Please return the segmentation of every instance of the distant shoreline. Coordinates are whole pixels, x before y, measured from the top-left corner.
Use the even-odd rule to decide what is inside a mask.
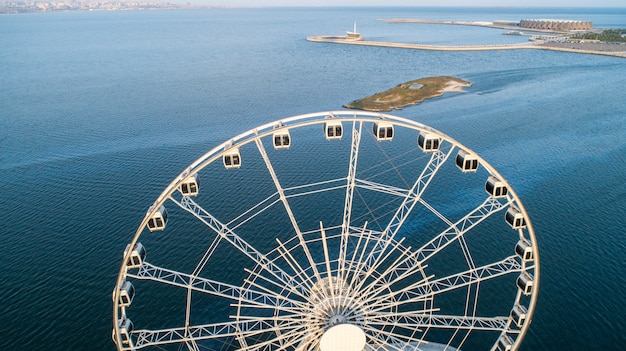
[[[99,0],[86,0],[78,2],[36,1],[29,2],[7,1],[0,0],[0,14],[50,13],[79,12],[97,12],[128,11],[170,10],[192,9],[232,8],[224,6],[196,5],[188,3],[177,3],[154,1],[139,1],[135,2],[131,1]]]

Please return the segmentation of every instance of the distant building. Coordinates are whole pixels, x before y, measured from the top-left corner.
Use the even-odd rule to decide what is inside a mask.
[[[582,30],[591,30],[593,26],[591,21],[564,20],[556,19],[524,19],[519,22],[519,27],[523,28],[539,30],[554,30],[559,31]]]

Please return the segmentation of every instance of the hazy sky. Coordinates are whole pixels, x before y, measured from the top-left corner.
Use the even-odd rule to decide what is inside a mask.
[[[463,7],[470,6],[493,7],[606,7],[626,7],[626,1],[622,0],[510,0],[475,0],[471,1],[463,0],[176,0],[175,2],[188,2],[199,4],[221,6],[250,6],[254,7],[275,6],[458,6]]]

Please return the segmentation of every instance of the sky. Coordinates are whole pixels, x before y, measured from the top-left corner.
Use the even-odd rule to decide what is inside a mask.
[[[462,0],[175,0],[170,2],[201,4],[212,6],[227,6],[236,7],[240,6],[253,7],[286,6],[393,6],[445,6],[468,7],[590,7],[594,8],[605,7],[626,7],[626,1],[622,0],[509,0],[476,0],[472,1]]]

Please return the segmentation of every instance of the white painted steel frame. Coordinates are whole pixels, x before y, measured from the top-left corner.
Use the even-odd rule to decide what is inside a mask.
[[[484,202],[454,223],[421,196],[455,149],[470,150],[445,134],[412,120],[381,113],[342,111],[330,111],[294,116],[260,126],[226,141],[200,157],[171,182],[151,206],[130,243],[132,248],[146,232],[147,220],[165,203],[174,203],[205,225],[216,235],[192,273],[185,273],[143,262],[139,269],[129,269],[126,265],[132,250],[123,259],[113,296],[113,338],[120,351],[175,345],[192,350],[205,349],[201,341],[212,339],[238,341],[226,349],[254,350],[308,350],[316,348],[325,330],[338,323],[352,323],[362,328],[367,335],[369,347],[373,349],[400,350],[417,347],[428,350],[430,330],[454,330],[447,345],[453,350],[461,347],[472,331],[488,331],[512,339],[516,350],[528,329],[536,303],[539,273],[539,259],[536,238],[526,210],[513,190],[499,173],[478,155],[479,165],[506,185],[509,194],[501,198],[485,196]],[[350,153],[346,177],[283,188],[261,139],[281,130],[288,131],[324,123],[330,118],[351,125]],[[256,146],[275,187],[274,192],[227,222],[223,222],[189,197],[178,193],[179,185],[214,162],[220,163],[224,154],[253,142]],[[442,141],[440,149],[432,153],[425,166],[410,187],[404,188],[357,177],[363,124],[382,121],[393,124],[395,128],[405,128],[437,135]],[[185,325],[179,328],[139,329],[130,332],[132,343],[122,343],[119,319],[132,318],[132,308],[119,305],[120,288],[126,280],[147,280],[187,290]],[[465,238],[468,232],[484,220],[510,206],[518,208],[526,219],[527,227],[514,231],[532,244],[533,260],[525,261],[515,254],[477,268]],[[526,319],[519,329],[509,316],[477,316],[478,291],[482,282],[509,275],[514,277],[523,272],[533,273],[533,289],[530,297],[524,297],[520,290],[511,298],[511,308],[519,304],[527,309]],[[291,208],[290,199],[335,190],[345,190],[341,225],[326,226],[320,221],[319,229],[303,232]],[[264,254],[237,234],[237,229],[280,203],[290,220],[294,236],[285,242],[278,240],[275,249]],[[367,220],[361,227],[353,225],[353,201],[357,189],[385,194],[401,201],[383,230],[369,229]],[[242,267],[249,275],[239,286],[199,276],[218,245],[228,245],[252,261],[253,269]],[[418,203],[438,218],[448,227],[415,250],[395,237]],[[205,325],[192,325],[190,318],[192,292],[210,295],[230,302],[238,312],[227,320]],[[453,243],[458,243],[469,269],[440,277],[427,273],[429,261]],[[465,310],[462,315],[439,314],[440,308],[434,306],[434,299],[441,294],[467,287]],[[316,260],[308,247],[321,244],[323,248],[322,262]],[[496,340],[489,348],[495,351]],[[304,253],[306,260],[295,255]]]

